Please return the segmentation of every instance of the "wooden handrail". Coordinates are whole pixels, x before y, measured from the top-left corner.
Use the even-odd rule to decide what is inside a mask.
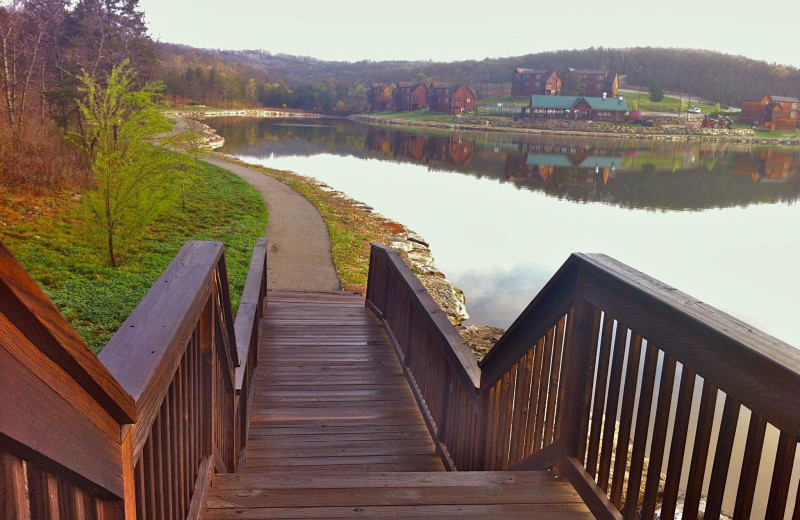
[[[473,468],[476,460],[474,453],[476,427],[462,428],[463,424],[477,423],[478,396],[477,389],[481,378],[477,361],[459,333],[395,251],[382,245],[372,244],[366,304],[383,322],[408,377],[440,454],[450,468]]]
[[[126,424],[134,421],[135,402],[97,359],[13,255],[0,242],[0,387],[0,493],[6,500],[0,512],[6,518],[30,518],[32,508],[61,511],[62,517],[80,518],[80,511],[91,509],[110,518],[121,518],[124,511],[123,451]]]
[[[255,248],[243,300],[245,306],[233,324],[222,243],[189,241],[98,357],[93,356],[74,331],[6,249],[0,244],[0,427],[0,493],[4,515],[13,519],[46,516],[49,509],[69,518],[123,519],[197,518],[214,473],[234,471],[243,458],[250,407],[252,374],[255,369],[260,317],[266,292],[266,241],[260,241]],[[237,347],[235,329],[248,343]]]
[[[235,438],[237,443],[236,451],[239,455],[237,462],[237,471],[243,470],[246,452],[245,448],[249,427],[252,404],[254,372],[258,362],[258,345],[260,328],[267,297],[267,250],[268,242],[266,237],[258,240],[254,248],[246,281],[243,290],[234,326],[240,363],[235,372],[235,385],[236,397],[234,414],[237,419]]]
[[[654,518],[658,507],[662,517],[672,518],[682,483],[686,481],[684,510],[692,519],[699,513],[702,492],[707,494],[706,518],[728,509],[744,519],[759,507],[771,518],[783,518],[790,489],[800,470],[793,464],[800,432],[800,351],[728,315],[604,255],[573,254],[480,363],[479,405],[473,416],[448,399],[431,407],[426,392],[418,392],[423,409],[436,410],[431,421],[462,432],[458,437],[439,438],[448,453],[469,454],[452,458],[457,469],[554,469],[568,477],[597,518]],[[407,301],[409,297],[424,298],[409,278],[413,276],[397,254],[374,246],[368,288],[368,303],[383,319],[403,358],[429,356],[429,349],[416,330],[430,321],[414,314],[427,312],[428,306]],[[452,363],[445,366],[428,357],[428,363],[404,363],[413,386],[425,387],[427,381],[452,381]],[[771,480],[759,477],[762,451],[776,454]],[[750,429],[737,427],[741,415],[750,415]],[[778,445],[764,446],[771,427]],[[745,445],[744,454],[732,452],[739,443]],[[730,462],[742,460],[741,470]]]

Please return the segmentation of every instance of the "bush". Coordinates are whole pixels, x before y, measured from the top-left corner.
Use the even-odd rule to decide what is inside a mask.
[[[8,188],[31,190],[37,192],[68,188],[83,188],[91,185],[91,177],[81,161],[81,154],[76,148],[65,141],[61,132],[49,121],[39,122],[31,121],[18,132],[12,132],[7,125],[0,125],[0,184]]]

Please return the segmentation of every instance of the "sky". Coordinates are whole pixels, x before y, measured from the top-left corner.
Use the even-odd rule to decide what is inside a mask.
[[[759,13],[742,3],[718,0],[623,1],[613,2],[580,0],[547,3],[535,0],[507,0],[499,3],[422,0],[342,0],[338,1],[304,0],[138,0],[152,37],[164,42],[186,44],[194,47],[232,50],[253,49],[338,61],[426,60],[437,61],[481,60],[485,58],[501,58],[562,49],[582,49],[594,46],[612,48],[645,46],[706,49],[800,68],[800,41],[795,27],[800,19],[800,0],[779,0],[765,3],[768,7]]]

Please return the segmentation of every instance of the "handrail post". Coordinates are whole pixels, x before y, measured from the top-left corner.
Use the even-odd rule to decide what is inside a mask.
[[[479,391],[479,402],[477,416],[475,438],[476,445],[475,454],[475,470],[482,471],[489,471],[486,454],[487,450],[488,434],[490,426],[489,421],[489,398],[490,392],[481,385]]]
[[[594,349],[592,343],[598,317],[595,307],[585,300],[583,293],[585,278],[578,272],[574,304],[570,315],[564,350],[564,382],[563,407],[558,427],[559,434],[564,443],[564,456],[584,459],[582,454],[588,417],[586,408],[589,401],[586,394],[591,391],[588,381],[593,364],[592,353]]]

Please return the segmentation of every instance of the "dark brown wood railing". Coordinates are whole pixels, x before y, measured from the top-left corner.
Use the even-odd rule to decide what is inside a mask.
[[[0,356],[13,357],[16,364],[0,364],[13,370],[0,386],[0,437],[3,466],[0,470],[0,510],[5,518],[150,519],[197,518],[208,486],[215,472],[233,472],[243,458],[250,399],[261,305],[266,294],[265,241],[255,247],[237,322],[233,323],[222,243],[189,241],[97,358],[93,356],[55,308],[5,249],[0,248],[0,311],[0,328],[10,334],[0,333]]]
[[[366,303],[384,322],[425,417],[437,447],[446,465],[453,469],[480,469],[474,465],[478,458],[475,450],[480,444],[475,437],[479,430],[476,426],[478,419],[478,387],[480,375],[476,359],[457,331],[418,280],[394,251],[383,246],[372,245]]]
[[[718,518],[722,510],[736,518],[800,518],[796,449],[800,431],[800,351],[606,256],[573,254],[480,364],[480,384],[456,374],[474,372],[473,362],[464,360],[462,345],[449,324],[437,319],[438,334],[417,332],[431,306],[398,256],[383,246],[373,247],[368,304],[381,317],[401,353],[416,390],[434,386],[448,396],[427,407],[434,435],[459,469],[553,469],[569,479],[598,518],[656,518],[672,518],[680,499],[684,518],[696,519],[705,496],[704,518]],[[428,364],[412,360],[438,350],[438,360]],[[462,394],[479,397],[477,408],[472,397],[467,406],[454,397]],[[418,399],[427,405],[427,392],[417,390]]]
[[[0,243],[0,515],[3,519],[52,518],[88,519],[124,518],[125,506],[123,499],[125,495],[126,453],[131,442],[124,425],[134,422],[136,411],[134,401],[107,371],[15,258]]]

